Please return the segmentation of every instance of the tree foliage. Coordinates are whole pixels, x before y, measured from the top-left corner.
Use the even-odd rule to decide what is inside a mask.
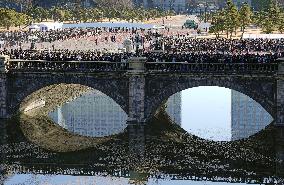
[[[217,38],[219,38],[220,32],[224,31],[225,29],[225,11],[223,10],[217,12],[212,15],[212,25],[209,31],[210,33],[214,33],[215,34]]]
[[[232,35],[232,33],[235,32],[240,25],[240,19],[238,10],[234,3],[233,4],[232,0],[228,0],[227,2],[227,6],[225,10],[225,15],[226,13],[225,20],[225,28],[228,35],[229,32],[231,37]]]
[[[261,11],[256,18],[256,24],[262,28],[263,32],[267,33],[271,33],[274,31],[283,31],[283,10],[280,9],[277,3],[278,2],[272,1],[269,5],[268,9],[265,11]]]
[[[175,14],[171,11],[166,11],[164,12],[158,9],[145,9],[141,7],[136,8],[124,7],[119,8],[107,7],[101,7],[89,8],[77,7],[73,9],[69,9],[64,7],[60,8],[61,7],[53,7],[49,10],[38,7],[31,7],[27,10],[27,14],[32,17],[34,21],[41,21],[49,19],[56,21],[71,21],[82,22],[99,21],[105,18],[109,19],[109,21],[112,19],[132,21],[143,21],[148,20],[152,18],[158,18],[164,16],[170,16]]]
[[[248,25],[252,23],[252,18],[253,12],[252,14],[251,7],[246,3],[244,3],[240,9],[239,12],[240,24],[242,33],[244,33],[245,29]]]
[[[7,28],[9,30],[10,27],[15,26],[25,25],[28,24],[29,18],[30,17],[25,14],[16,12],[15,10],[10,9],[0,8],[0,26]]]
[[[95,0],[94,2],[96,3],[98,7],[105,7],[118,8],[116,9],[121,8],[132,8],[133,6],[133,1],[131,0]]]
[[[227,0],[227,6],[223,9],[218,11],[212,15],[212,26],[210,29],[210,33],[215,33],[216,37],[218,37],[220,32],[226,32],[228,37],[230,32],[230,38],[233,32],[240,28],[243,35],[245,28],[251,24],[253,24],[261,28],[264,33],[271,33],[274,31],[284,32],[284,11],[279,6],[276,1],[271,0],[269,4],[266,9],[256,12],[252,12],[252,8],[248,4],[244,3],[238,11],[232,0]]]

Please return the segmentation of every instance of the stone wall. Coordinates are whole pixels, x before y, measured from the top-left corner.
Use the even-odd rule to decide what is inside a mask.
[[[20,107],[21,102],[27,97],[34,92],[51,85],[64,83],[67,84],[78,84],[82,85],[98,90],[112,98],[115,101],[127,112],[128,108],[128,78],[118,75],[113,75],[109,74],[105,75],[97,75],[75,74],[63,74],[65,73],[47,74],[41,73],[39,74],[35,73],[31,74],[25,73],[19,73],[17,74],[8,74],[7,79],[7,97],[2,99],[6,99],[8,105],[8,113],[12,114],[18,111]]]
[[[278,81],[278,88],[276,77],[256,76],[229,76],[225,75],[221,76],[203,75],[162,74],[132,73],[127,74],[114,72],[105,74],[53,73],[3,73],[0,79],[0,115],[2,118],[7,117],[19,109],[19,105],[27,96],[42,88],[50,85],[63,83],[70,84],[78,84],[87,86],[98,90],[107,95],[117,102],[129,116],[129,121],[134,120],[143,122],[150,118],[158,108],[172,95],[183,90],[194,87],[203,86],[218,86],[232,89],[247,95],[256,101],[275,118],[276,116],[276,94],[278,94],[278,99],[284,97],[284,85],[282,81]],[[277,113],[280,120],[283,120],[282,113]],[[284,103],[280,103],[278,107],[284,107]]]
[[[0,118],[8,118],[9,116],[7,110],[7,78],[5,73],[0,73]]]
[[[129,77],[129,95],[128,99],[129,103],[128,116],[130,121],[135,121],[133,120],[140,122],[144,122],[145,117],[144,113],[145,105],[144,107],[145,101],[145,78],[143,74],[139,75],[137,74]]]
[[[216,86],[223,87],[235,90],[244,94],[255,100],[257,102],[268,112],[275,118],[275,108],[276,82],[275,78],[267,77],[244,77],[220,76],[216,76],[204,75],[200,76],[184,75],[148,75],[146,78],[146,84],[145,91],[146,95],[145,100],[146,100],[145,105],[146,109],[145,113],[145,117],[148,118],[155,113],[156,110],[172,95],[183,90],[195,87],[202,86]]]
[[[284,78],[282,78],[277,80],[277,110],[276,125],[284,125]]]

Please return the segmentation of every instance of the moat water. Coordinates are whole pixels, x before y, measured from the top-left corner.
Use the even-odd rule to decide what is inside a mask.
[[[172,122],[180,126],[188,132],[201,138],[216,141],[230,141],[248,138],[262,130],[272,122],[273,118],[256,101],[245,95],[236,91],[225,88],[217,87],[199,87],[182,91],[171,96],[165,105],[166,111],[171,118]],[[127,127],[127,115],[123,110],[116,102],[106,95],[98,91],[94,90],[84,94],[72,101],[60,106],[53,111],[49,113],[50,118],[64,128],[73,133],[85,136],[98,137],[102,137],[120,133]]]
[[[2,121],[0,136],[1,140],[0,151],[1,158],[0,171],[0,183],[9,185],[22,184],[54,184],[58,185],[69,184],[111,185],[115,184],[142,184],[181,185],[185,184],[202,185],[206,184],[221,185],[229,183],[240,184],[283,184],[284,168],[283,163],[284,157],[284,129],[273,127],[273,117],[258,103],[249,97],[241,93],[230,89],[218,87],[197,87],[180,92],[170,97],[159,109],[153,118],[144,124],[137,125],[133,124],[129,125],[127,114],[114,100],[97,90],[89,90],[78,97],[53,108],[46,116],[37,117],[36,110],[25,117],[19,116],[10,120]],[[44,105],[38,108],[43,109]]]

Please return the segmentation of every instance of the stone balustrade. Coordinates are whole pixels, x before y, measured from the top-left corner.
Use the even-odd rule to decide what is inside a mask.
[[[140,57],[130,58],[129,62],[119,62],[97,61],[52,61],[30,60],[11,60],[5,63],[5,65],[2,61],[2,72],[4,67],[6,72],[88,72],[135,72],[142,73],[140,72],[159,73],[205,73],[228,74],[276,74],[278,71],[279,63],[193,63],[181,62],[177,63],[167,62],[145,62],[146,58]]]

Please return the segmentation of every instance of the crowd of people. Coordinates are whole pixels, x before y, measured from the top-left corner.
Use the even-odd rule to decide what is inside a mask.
[[[33,60],[37,60],[56,61],[104,61],[117,62],[121,62],[128,59],[130,55],[128,54],[130,53],[103,53],[99,51],[90,51],[86,52],[82,51],[71,51],[67,49],[66,50],[46,51],[38,51],[36,52],[28,50],[13,50],[7,51],[9,50],[0,51],[0,55],[7,55],[12,59]]]
[[[192,38],[182,35],[183,36],[178,36],[164,37],[164,41],[165,49],[168,50],[174,49],[178,51],[197,52],[203,52],[216,53],[220,52],[223,53],[228,52],[233,54],[237,53],[238,54],[256,52],[258,53],[263,52],[278,53],[284,51],[284,39],[227,39],[223,38],[215,39],[196,39]]]
[[[163,53],[147,52],[142,54],[142,56],[147,58],[147,62],[170,62],[177,63],[175,62],[198,63],[267,63],[276,62],[276,60],[282,56],[282,53],[265,53],[261,54],[257,53],[252,53],[234,54],[228,53],[224,54],[218,53],[195,53],[191,52],[183,53]],[[131,57],[138,56],[134,53],[105,53],[98,51],[73,51],[66,49],[67,50],[45,51],[38,51],[36,52],[28,50],[6,50],[0,51],[0,55],[8,55],[11,59],[34,60],[59,61],[100,61],[121,62],[125,62]]]
[[[128,39],[135,43],[135,38],[138,33],[143,38],[143,42],[147,45],[146,43],[151,41],[152,37],[152,31],[143,29],[133,28],[132,29],[126,28],[89,28],[85,29],[81,28],[67,28],[62,30],[38,31],[32,31],[34,32],[26,31],[14,31],[0,32],[0,40],[6,42],[2,48],[17,48],[28,49],[24,46],[29,46],[29,44],[33,43],[37,49],[48,49],[48,43],[52,43],[52,49],[59,49],[55,47],[57,47],[58,43],[66,42],[70,41],[75,42],[82,40],[85,42],[92,42],[92,47],[97,46],[98,49],[102,45],[114,43],[116,47],[121,47],[126,39]],[[76,45],[72,50],[77,50]],[[93,49],[89,48],[86,50]],[[1,45],[0,48],[1,51]]]
[[[84,38],[85,37],[92,38],[92,42],[99,46],[103,43],[110,42],[122,44],[127,39],[131,41],[132,51],[121,50],[121,53],[106,52],[93,48],[88,48],[84,50],[68,48],[62,49],[56,49],[56,46],[43,50],[29,50],[21,48],[21,44],[17,49],[4,49],[0,50],[0,54],[9,55],[11,59],[37,60],[58,61],[104,61],[119,62],[126,61],[129,57],[138,55],[146,57],[148,62],[177,62],[200,63],[269,63],[274,62],[279,58],[284,56],[284,39],[226,39],[192,38],[189,33],[178,34],[174,33],[169,35],[170,30],[158,34],[156,30],[152,30],[119,28],[95,28],[85,29],[74,28],[61,30],[42,32],[27,32],[23,31],[7,32],[0,33],[0,39],[8,42],[17,42],[21,43],[28,42],[31,36],[36,36],[36,42],[48,42],[52,43],[56,41],[60,41]]]
[[[226,53],[228,54],[214,53],[203,53],[199,52],[201,53],[146,53],[148,63],[149,62],[177,62],[198,63],[271,63],[276,62],[280,55],[277,53],[269,53],[263,54],[255,53],[257,54],[250,53],[236,54]]]
[[[164,37],[161,39],[161,44],[156,43],[157,48],[167,52],[151,52],[145,53],[148,62],[179,62],[202,63],[221,63],[219,62],[228,63],[267,63],[276,62],[277,59],[284,56],[284,39],[233,39],[235,40],[220,38],[222,39],[197,39],[188,37],[188,35],[178,35],[174,36]]]
[[[141,32],[145,31],[144,29],[140,29],[118,28],[109,28],[103,27],[105,28],[90,28],[86,29],[80,28],[67,28],[59,30],[41,31],[14,31],[0,32],[0,39],[3,40],[7,41],[7,43],[20,42],[28,42],[34,38],[35,42],[52,42],[60,40],[64,40],[76,38],[77,39],[83,37],[88,37],[95,36],[106,33],[110,34],[114,34],[129,33],[134,34],[140,31]]]
[[[146,62],[167,62],[176,63],[180,62],[193,63],[275,63],[277,59],[282,57],[284,53],[283,52],[259,53],[258,52],[252,53],[247,52],[241,53],[230,53],[198,52],[145,52],[138,56],[137,53],[128,53],[124,52],[118,53],[107,53],[95,50],[83,51],[80,50],[74,51],[66,49],[67,50],[58,50],[50,51],[44,50],[40,51],[26,50],[16,49],[14,50],[6,50],[0,51],[0,55],[8,55],[11,59],[34,60],[59,61],[99,61],[122,62],[126,62],[130,57],[134,57],[139,56],[146,57]]]

